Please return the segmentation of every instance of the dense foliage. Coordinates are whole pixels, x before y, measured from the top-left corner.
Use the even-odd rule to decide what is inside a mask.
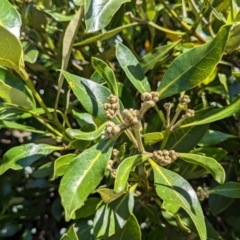
[[[194,240],[219,239],[240,240],[240,210],[239,206],[240,190],[240,151],[239,147],[240,125],[240,56],[239,39],[240,22],[239,1],[229,0],[196,1],[192,0],[172,1],[158,0],[51,0],[0,0],[0,112],[1,153],[0,166],[0,239],[38,239],[87,240],[93,239],[170,240],[183,239]]]

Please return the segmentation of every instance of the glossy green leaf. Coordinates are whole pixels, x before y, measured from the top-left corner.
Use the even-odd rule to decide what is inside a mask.
[[[2,26],[5,28],[18,38],[20,37],[20,33],[21,23],[22,25],[21,17],[17,11],[10,3],[8,0],[1,0],[0,13],[0,26]],[[2,35],[1,36],[2,38]]]
[[[189,163],[193,163],[194,164],[199,165],[208,170],[217,182],[221,184],[224,183],[225,179],[225,172],[223,168],[215,159],[208,157],[196,154],[188,153],[178,153],[179,157],[180,158],[185,161]]]
[[[114,15],[123,3],[131,1],[129,0],[93,0],[91,1],[86,1],[85,14],[85,20],[87,31],[88,32],[93,32],[97,31],[106,27]]]
[[[163,133],[159,132],[150,132],[152,133],[147,133],[143,135],[144,141],[144,143],[148,145],[152,145],[162,140],[164,136]]]
[[[26,109],[33,109],[34,107],[34,106],[31,101],[25,93],[21,91],[16,88],[10,86],[6,84],[0,79],[0,97],[6,102],[18,105],[19,106]]]
[[[156,191],[159,197],[165,201],[175,205],[179,206],[185,210],[189,215],[194,223],[195,226],[198,232],[199,236],[201,240],[206,240],[206,228],[204,220],[204,217],[201,206],[199,202],[195,192],[189,183],[179,175],[162,167],[157,165],[153,160],[149,160],[154,172],[154,180]]]
[[[54,180],[59,177],[64,175],[69,165],[74,159],[76,156],[76,154],[68,154],[64,155],[55,160],[54,165],[54,169],[53,176],[51,180]]]
[[[78,237],[75,231],[74,226],[76,224],[73,224],[68,230],[61,238],[60,240],[78,240]]]
[[[228,117],[239,111],[240,99],[240,98],[238,98],[229,105],[225,107],[217,109],[215,109],[205,115],[202,116],[202,120],[196,121],[186,124],[183,125],[182,128],[192,126],[200,125],[209,123],[217,121]]]
[[[220,60],[224,51],[231,27],[231,25],[224,25],[218,32],[216,36],[212,41],[198,47],[192,49],[182,54],[173,61],[164,75],[158,88],[160,99],[162,99],[180,92],[185,91],[192,88],[196,86],[205,80],[213,71]]]
[[[113,189],[105,188],[100,188],[95,192],[98,192],[100,194],[103,201],[103,202],[107,204],[115,200],[120,197],[123,193],[115,193]]]
[[[107,239],[112,240],[125,240],[129,239],[134,240],[140,240],[142,239],[141,234],[141,230],[138,222],[136,218],[133,214],[131,214],[124,227],[124,228],[119,231],[114,235]]]
[[[221,195],[226,197],[235,198],[240,198],[240,183],[238,182],[232,182],[230,181],[218,186],[217,186],[210,190],[211,194],[216,194]]]
[[[104,79],[107,83],[109,88],[114,95],[118,96],[118,88],[116,79],[113,71],[105,62],[100,59],[93,57],[92,60],[92,64],[94,68],[102,79]]]
[[[98,41],[102,41],[110,38],[114,36],[118,33],[124,30],[125,29],[138,25],[139,24],[135,22],[133,23],[132,23],[118,27],[97,35],[92,37],[87,38],[87,39],[80,42],[74,44],[74,46],[81,46],[94,42]]]
[[[97,210],[97,208],[99,204],[101,201],[101,199],[100,198],[92,197],[93,198],[88,198],[85,203],[83,208],[78,209],[75,213],[75,219],[86,218],[92,216]]]
[[[44,9],[44,13],[45,12],[56,20],[56,21],[61,22],[66,22],[71,21],[74,16],[75,15],[67,15],[60,13],[60,12],[49,9]]]
[[[238,138],[237,136],[229,134],[224,133],[219,131],[209,130],[204,134],[204,135],[202,139],[200,140],[199,145],[202,146],[212,146],[222,142],[229,139],[234,138]]]
[[[36,49],[29,49],[25,51],[24,52],[24,61],[34,64],[32,63],[35,63],[38,57],[39,53],[40,52]]]
[[[85,2],[85,0],[73,0],[74,4],[80,6],[84,4]]]
[[[109,89],[105,87],[90,80],[71,74],[67,72],[63,71],[63,73],[75,95],[87,111],[89,113],[103,121],[106,121],[107,119],[105,115],[105,111],[103,107],[103,104],[108,102],[107,98],[108,98],[111,93]]]
[[[104,130],[106,125],[106,123],[105,123],[100,126],[94,131],[90,132],[84,132],[80,130],[74,129],[69,129],[69,127],[66,131],[69,135],[70,136],[75,139],[82,140],[89,140],[87,141],[98,139],[96,138],[100,137]]]
[[[134,185],[134,186],[130,188],[129,192],[121,196],[108,204],[102,204],[97,211],[94,220],[94,234],[96,238],[101,238],[108,237],[113,235],[124,227],[127,221],[132,213],[134,205],[134,199],[133,194],[136,187],[136,185]]]
[[[106,167],[111,155],[112,150],[115,140],[113,139],[106,139],[99,143],[95,144],[95,145],[79,154],[69,166],[61,181],[59,189],[62,204],[65,210],[65,218],[68,222],[72,217],[75,211],[84,205],[84,203],[87,198],[95,189],[100,182],[104,175]]]
[[[207,130],[208,128],[208,124],[203,125],[185,128],[179,128],[172,132],[171,133],[165,146],[165,149],[172,149],[176,151],[187,152],[191,150],[196,146]]]
[[[17,123],[13,121],[1,120],[0,121],[0,127],[3,127],[11,129],[22,130],[28,132],[30,132],[42,134],[46,134],[46,132],[41,130],[39,130],[33,127],[22,124]]]
[[[83,14],[83,7],[80,7],[76,14],[74,16],[71,20],[66,29],[64,35],[63,39],[62,54],[61,69],[58,80],[58,88],[59,90],[62,89],[64,80],[64,74],[63,70],[66,70],[68,65],[72,50],[73,43],[77,34],[79,27],[80,26]],[[55,104],[55,109],[57,106],[57,104],[59,100],[60,95],[60,91],[58,91]]]
[[[156,14],[155,7],[155,2],[154,0],[150,0],[146,2],[146,12],[147,16],[150,21],[154,20]]]
[[[141,93],[146,92],[150,92],[151,88],[149,83],[138,61],[131,51],[125,46],[122,44],[118,42],[116,50],[116,56],[119,63],[126,74],[128,78],[139,92]]]
[[[0,42],[0,65],[6,67],[10,68],[17,71],[24,65],[23,60],[23,56],[22,47],[18,39],[10,32],[4,28],[5,27],[0,26],[0,37],[1,35]]]
[[[24,168],[25,167],[29,166],[37,160],[44,156],[48,155],[54,151],[62,149],[61,147],[58,147],[46,144],[40,144],[28,143],[30,144],[26,144],[19,146],[14,147],[9,150],[4,154],[2,163],[0,167],[0,175],[2,174],[9,169],[19,170]]]
[[[223,157],[227,155],[227,151],[221,148],[215,147],[201,147],[199,148],[193,149],[191,152],[191,153],[196,154],[198,154],[209,157],[216,159],[218,161],[220,161]]]
[[[135,155],[128,158],[127,158],[121,162],[117,169],[116,177],[114,185],[114,191],[117,193],[119,193],[125,190],[126,190],[126,186],[129,176],[129,175],[133,168],[147,160],[149,156],[149,154],[143,154],[139,155]]]
[[[163,60],[170,55],[175,46],[181,41],[178,41],[170,45],[166,45],[160,46],[156,48],[151,52],[145,55],[140,62],[141,68],[142,68],[144,72],[146,72],[154,68],[156,64],[157,64]]]

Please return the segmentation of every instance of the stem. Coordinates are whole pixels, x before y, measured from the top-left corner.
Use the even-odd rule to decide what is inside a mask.
[[[141,134],[140,135],[140,130],[139,126],[137,126],[133,128],[135,136],[137,141],[138,149],[140,153],[144,153],[145,151],[142,141]],[[139,123],[141,124],[140,121]]]
[[[170,129],[172,126],[173,126],[177,119],[182,110],[180,109],[178,108],[180,107],[178,107],[176,112],[169,126]]]
[[[190,36],[191,33],[191,29],[185,22],[180,19],[177,13],[166,4],[165,0],[160,0],[160,1],[162,4],[166,9],[179,24],[181,24],[181,25]],[[206,42],[206,39],[205,39],[196,31],[195,30],[194,34],[198,40],[202,42]]]
[[[51,121],[53,120],[53,116],[52,115],[48,110],[42,99],[36,90],[34,85],[30,78],[29,77],[29,76],[25,70],[21,68],[20,70],[19,68],[18,74],[22,77],[24,81],[31,91],[35,98],[39,104],[43,109],[46,114],[48,119]]]
[[[166,129],[165,132],[163,140],[161,144],[160,150],[163,150],[166,145],[167,142],[169,138],[171,132],[169,131],[171,130]]]

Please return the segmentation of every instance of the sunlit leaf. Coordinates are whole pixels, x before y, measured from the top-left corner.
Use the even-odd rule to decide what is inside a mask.
[[[154,172],[154,181],[157,194],[161,198],[165,201],[178,206],[184,209],[188,213],[192,220],[198,232],[199,236],[201,240],[206,240],[206,228],[204,220],[204,217],[201,206],[199,202],[195,192],[189,183],[179,175],[158,165],[153,161],[149,160]]]
[[[63,206],[65,210],[65,217],[66,221],[70,220],[76,210],[83,206],[89,194],[91,194],[95,189],[100,182],[104,175],[107,163],[110,158],[114,141],[113,139],[106,139],[101,142],[96,144],[90,148],[84,151],[76,157],[72,163],[68,166],[67,170],[62,179],[60,184],[59,191],[61,197],[61,201]]]
[[[158,88],[159,93],[161,99],[162,99],[180,92],[185,91],[192,88],[196,86],[205,80],[213,71],[220,60],[224,51],[231,27],[231,25],[224,25],[218,32],[216,36],[212,41],[190,50],[182,54],[173,61],[164,75]]]

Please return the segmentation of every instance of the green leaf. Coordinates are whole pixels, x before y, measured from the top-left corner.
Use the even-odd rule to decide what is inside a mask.
[[[96,138],[100,137],[104,130],[106,125],[106,123],[105,123],[100,126],[94,131],[90,132],[86,132],[80,131],[82,130],[72,129],[68,128],[66,131],[69,135],[70,136],[75,139],[82,140],[89,140],[87,141],[98,139]]]
[[[54,169],[53,176],[51,180],[54,180],[59,177],[64,175],[69,165],[74,159],[76,156],[76,154],[68,154],[64,155],[55,160],[54,165]]]
[[[208,170],[217,182],[221,184],[224,183],[225,179],[225,172],[223,168],[215,159],[208,157],[200,155],[189,153],[178,153],[179,157],[180,158],[185,161],[189,163],[193,163],[194,164],[199,165]]]
[[[78,237],[74,229],[74,225],[76,224],[73,224],[68,230],[61,238],[60,240],[78,240]]]
[[[130,188],[130,189],[128,193],[121,196],[108,204],[102,204],[97,211],[94,220],[94,234],[96,238],[102,238],[111,236],[123,228],[132,213],[134,205],[134,199],[133,194],[136,187],[136,185],[135,185]]]
[[[4,28],[5,27],[0,26],[0,37],[1,35],[0,42],[0,65],[6,67],[10,68],[16,71],[17,71],[24,65],[23,60],[23,54],[22,47],[19,41],[14,35]]]
[[[138,61],[131,51],[125,46],[122,44],[118,42],[116,50],[116,56],[119,63],[123,69],[129,79],[135,87],[140,93],[146,92],[150,92],[151,88],[149,83]]]
[[[93,0],[91,1],[86,1],[85,14],[85,20],[87,32],[93,32],[97,31],[106,27],[114,15],[123,3],[131,1],[129,0]]]
[[[154,180],[156,191],[159,197],[165,201],[178,206],[184,209],[188,213],[192,220],[198,232],[199,236],[201,240],[206,240],[206,228],[204,220],[204,217],[201,206],[199,202],[195,192],[189,183],[179,175],[162,167],[157,165],[153,160],[149,160],[154,172]]]
[[[104,175],[106,167],[111,155],[112,150],[115,140],[113,139],[106,139],[99,143],[84,151],[74,159],[74,160],[69,166],[60,183],[59,191],[61,198],[62,204],[65,210],[65,218],[68,222],[72,217],[75,211],[84,205],[84,203],[87,198],[95,189],[100,182]]]
[[[231,25],[224,25],[218,32],[217,36],[212,41],[190,50],[182,54],[173,61],[164,75],[158,88],[160,99],[162,99],[180,92],[185,91],[192,88],[196,86],[205,80],[213,71],[220,60],[224,51],[229,35]]]
[[[92,37],[87,38],[87,39],[80,42],[74,44],[74,46],[82,46],[93,42],[107,40],[105,39],[109,39],[114,36],[118,33],[128,28],[138,25],[138,24],[139,23],[135,22],[133,23],[132,23],[115,28],[105,32]]]
[[[99,198],[93,197],[95,198],[88,198],[85,203],[83,208],[78,209],[75,213],[75,219],[86,218],[92,216],[97,210],[98,205],[101,201],[101,199]]]
[[[67,22],[72,20],[74,16],[75,15],[66,15],[61,13],[57,11],[55,11],[51,9],[44,9],[44,13],[45,12],[56,20],[56,21],[61,22]]]
[[[234,198],[240,198],[240,183],[238,182],[233,182],[229,181],[210,190],[211,195],[212,194],[216,194],[227,197]]]
[[[164,136],[163,133],[159,132],[150,132],[152,133],[147,133],[143,135],[144,141],[144,143],[148,145],[152,145],[162,140]]]
[[[142,68],[144,72],[146,72],[154,68],[156,64],[160,63],[160,62],[168,57],[171,53],[174,48],[180,41],[180,40],[170,45],[166,45],[160,46],[156,48],[151,52],[145,55],[140,62],[141,68]]]
[[[219,131],[209,130],[204,134],[204,135],[202,139],[200,140],[199,145],[202,146],[208,146],[215,145],[229,139],[234,138],[238,138],[237,136],[229,134],[224,133]]]
[[[187,152],[191,150],[197,145],[199,141],[203,136],[207,130],[208,128],[208,124],[206,124],[204,125],[199,126],[184,128],[179,128],[175,130],[172,132],[171,133],[165,146],[165,149],[173,149],[176,151]]]
[[[116,177],[114,185],[114,191],[117,193],[119,193],[125,190],[126,188],[126,186],[129,176],[130,173],[133,168],[147,160],[149,156],[149,154],[143,154],[139,155],[135,155],[125,159],[121,163],[118,167],[117,170]]]
[[[107,98],[108,98],[111,93],[109,89],[105,87],[90,80],[71,74],[67,72],[63,71],[63,73],[75,95],[80,102],[87,111],[89,113],[103,121],[106,121],[107,119],[105,115],[105,111],[103,107],[103,104],[108,102]]]
[[[202,116],[202,120],[196,121],[186,124],[182,125],[181,128],[185,128],[186,127],[200,125],[209,123],[217,121],[223,119],[232,115],[238,111],[239,111],[240,99],[240,98],[237,98],[237,99],[227,106],[219,109],[215,109],[205,115]]]
[[[18,38],[20,37],[20,33],[21,23],[22,25],[21,17],[17,11],[10,3],[8,0],[1,0],[0,15],[0,26],[2,26],[5,28]],[[1,36],[2,38],[2,35]]]
[[[95,192],[98,192],[100,194],[103,201],[103,202],[107,204],[115,200],[120,197],[123,193],[115,193],[113,189],[105,188],[100,188]]]
[[[104,79],[107,83],[109,88],[114,95],[118,96],[118,88],[116,79],[113,71],[105,62],[100,59],[93,57],[92,60],[92,64],[94,68],[102,79]]]
[[[213,147],[203,147],[201,148],[197,148],[191,151],[191,153],[196,154],[198,154],[210,157],[216,159],[218,161],[220,161],[225,155],[226,157],[227,151],[221,148]]]
[[[26,109],[33,109],[34,107],[34,106],[31,101],[25,93],[21,91],[16,88],[10,86],[6,84],[0,79],[0,98],[1,98],[6,102],[10,103],[15,104]]]
[[[40,144],[28,143],[30,144],[26,144],[19,146],[14,147],[9,150],[4,154],[2,163],[0,167],[0,175],[2,174],[9,169],[19,170],[25,168],[23,167],[29,166],[37,160],[44,156],[46,156],[53,152],[54,151],[63,149],[60,147],[58,147],[46,144]]]
[[[107,239],[112,240],[125,240],[129,239],[134,240],[140,240],[142,239],[141,234],[141,230],[138,222],[136,218],[133,214],[131,214],[125,225],[123,229],[119,231],[114,235]]]

